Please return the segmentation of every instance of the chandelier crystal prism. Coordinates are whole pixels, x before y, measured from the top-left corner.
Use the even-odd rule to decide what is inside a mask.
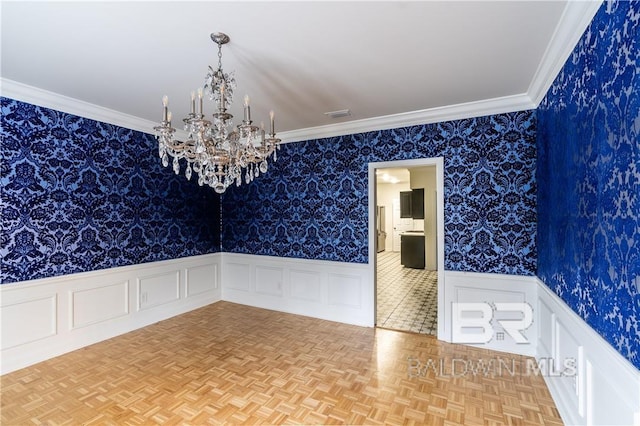
[[[228,112],[236,87],[234,73],[225,73],[222,68],[222,46],[230,41],[229,37],[222,33],[211,33],[211,39],[218,45],[218,69],[209,67],[204,86],[191,94],[190,113],[183,120],[188,137],[184,142],[175,138],[176,129],[172,125],[167,96],[163,96],[163,113],[161,125],[155,127],[159,153],[163,166],[168,167],[172,156],[172,167],[175,174],[180,174],[181,166],[181,158],[185,160],[184,176],[189,180],[195,172],[199,185],[210,185],[218,193],[224,193],[234,182],[238,187],[244,182],[248,184],[256,177],[268,171],[268,160],[271,155],[276,162],[281,140],[276,137],[274,126],[274,112],[270,111],[270,133],[266,135],[263,124],[260,128],[252,124],[249,97],[244,97],[244,116],[242,122],[233,128],[233,115]],[[216,109],[212,116],[212,120],[207,120],[203,112],[203,98],[206,94],[214,104]]]

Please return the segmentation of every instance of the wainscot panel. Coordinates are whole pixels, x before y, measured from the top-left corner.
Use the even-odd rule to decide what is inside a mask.
[[[257,278],[255,282],[255,291],[262,294],[274,296],[282,296],[283,294],[282,286],[283,280],[283,269],[278,267],[270,267],[256,266],[255,273]]]
[[[223,300],[237,303],[344,323],[370,327],[374,326],[374,298],[371,274],[368,265],[349,263],[229,253],[222,253],[222,296]]]
[[[218,289],[219,274],[218,270],[220,265],[216,264],[205,264],[207,265],[193,267],[186,270],[186,297],[192,297],[205,292]]]
[[[4,374],[118,335],[125,333],[220,300],[221,292],[219,275],[221,255],[217,253],[82,273],[0,285],[0,317],[2,324],[1,356],[2,362],[0,373]],[[193,291],[188,291],[186,286],[187,281]]]
[[[536,347],[537,324],[533,317],[526,318],[527,312],[523,312],[527,306],[533,310],[536,302],[535,277],[482,273],[445,271],[444,306],[442,306],[438,318],[444,320],[444,335],[438,338],[455,343],[463,343],[478,347],[530,356],[536,356]],[[515,332],[510,333],[505,329],[510,326],[518,330],[525,339],[519,343],[512,336]],[[478,318],[485,323],[482,327],[474,327],[470,318]],[[456,306],[462,310],[456,312]]]
[[[538,299],[536,320],[539,324],[537,338],[538,360],[552,361],[544,377],[559,411],[565,423],[575,425],[623,425],[640,424],[640,372],[626,359],[616,351],[566,304],[541,281],[536,279]]]
[[[2,311],[2,325],[1,348],[3,350],[21,346],[27,343],[39,341],[48,337],[53,336],[57,333],[57,295],[47,292],[46,294],[38,295],[25,294],[26,298],[20,301],[12,302],[15,297],[7,297],[3,294],[2,300],[3,304],[0,308]],[[24,312],[31,312],[27,317]],[[19,324],[19,327],[12,326],[12,324]]]
[[[180,269],[172,270],[162,273],[139,277],[137,280],[137,290],[138,310],[148,309],[178,300],[180,297]]]
[[[71,320],[71,328],[78,328],[104,321],[107,321],[129,313],[129,280],[118,282],[111,284],[92,287],[84,282],[79,283],[82,289],[70,291],[72,317]]]
[[[308,271],[290,270],[289,276],[290,280],[291,297],[294,299],[299,299],[304,301],[322,303],[322,298],[321,273],[314,271]]]
[[[250,277],[250,264],[246,263],[226,262],[227,257],[223,254],[223,268],[222,280],[223,290],[222,288],[223,295],[228,291],[234,290],[235,291],[243,291],[247,292],[250,291],[251,280]]]
[[[361,290],[363,286],[362,277],[358,274],[347,275],[330,273],[328,276],[328,299],[329,305],[345,306],[351,308],[360,309],[362,305],[362,292]]]

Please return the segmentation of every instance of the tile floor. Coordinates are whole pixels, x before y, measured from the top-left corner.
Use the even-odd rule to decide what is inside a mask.
[[[437,335],[437,271],[432,271],[421,269],[406,268],[400,265],[400,252],[383,251],[377,254],[377,326],[393,329],[433,335]]]

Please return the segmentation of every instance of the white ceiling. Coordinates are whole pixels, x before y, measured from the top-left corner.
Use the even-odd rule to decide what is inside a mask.
[[[556,47],[572,4],[564,1],[514,1],[310,2],[148,2],[23,2],[1,1],[2,44],[1,72],[3,87],[15,82],[78,100],[150,122],[161,120],[161,96],[168,95],[175,122],[186,115],[190,91],[203,84],[208,65],[217,66],[217,48],[210,38],[210,32],[226,32],[232,39],[223,49],[223,67],[226,72],[235,70],[238,87],[232,114],[240,118],[243,94],[250,94],[254,122],[266,121],[271,108],[276,112],[276,131],[294,134],[309,128],[348,130],[351,123],[382,127],[385,118],[437,110],[454,105],[474,105],[497,99],[531,98],[536,79],[550,79],[540,73],[543,68],[556,72],[573,45]],[[323,113],[343,109],[351,110],[350,116],[333,120]],[[566,34],[563,39],[576,41],[580,34]],[[205,105],[205,111],[212,112],[211,105]]]
[[[378,184],[391,184],[410,183],[410,174],[409,169],[405,168],[380,168],[376,170],[376,180]]]

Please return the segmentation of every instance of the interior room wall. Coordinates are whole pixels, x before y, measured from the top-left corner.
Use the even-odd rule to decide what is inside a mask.
[[[605,2],[578,43],[537,110],[539,126],[537,135],[538,217],[538,277],[620,353],[640,370],[640,76],[637,72],[640,68],[640,2]]]
[[[162,167],[157,152],[157,143],[152,135],[103,123],[2,97],[0,101],[2,116],[0,123],[1,148],[0,199],[0,275],[2,283],[9,283],[217,252],[220,247],[220,198],[209,188],[203,188]]]
[[[449,270],[534,275],[536,260],[535,236],[536,224],[535,138],[536,124],[534,111],[521,111],[510,113],[284,144],[275,163],[268,173],[245,187],[229,188],[222,197],[223,209],[222,245],[225,252],[361,263],[368,263],[368,163],[423,158],[444,157],[445,237],[445,268]]]

